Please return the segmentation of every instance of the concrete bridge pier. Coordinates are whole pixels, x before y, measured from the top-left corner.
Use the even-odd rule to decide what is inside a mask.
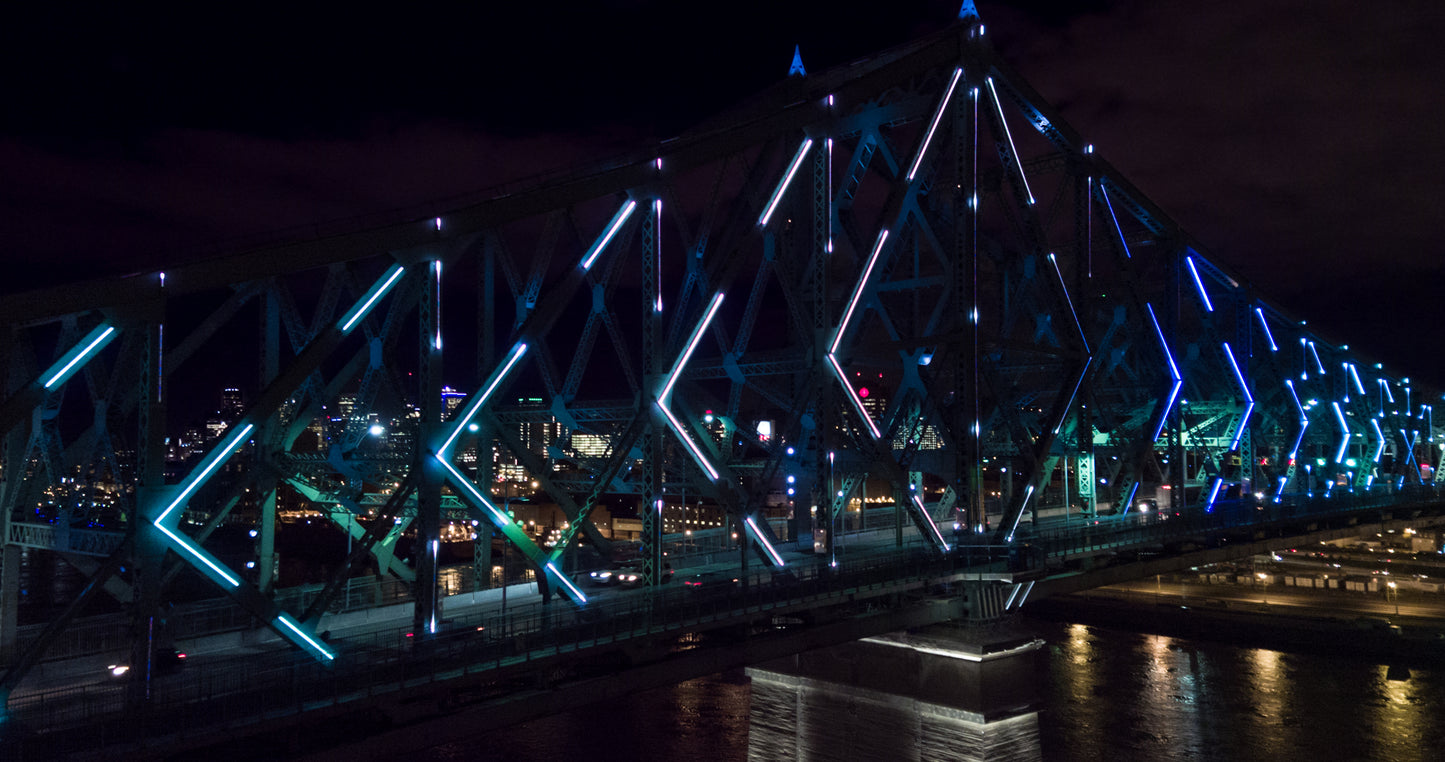
[[[975,760],[989,762],[1042,759],[1038,735],[1037,687],[1043,641],[1004,622],[985,624],[940,624],[910,632],[894,633],[800,654],[746,670],[752,680],[749,758],[755,760]]]

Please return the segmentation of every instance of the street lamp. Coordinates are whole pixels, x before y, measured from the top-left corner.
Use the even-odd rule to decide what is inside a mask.
[[[1398,595],[1397,584],[1393,581],[1389,581],[1387,584],[1387,600],[1393,599],[1394,603],[1395,614],[1399,616]]]

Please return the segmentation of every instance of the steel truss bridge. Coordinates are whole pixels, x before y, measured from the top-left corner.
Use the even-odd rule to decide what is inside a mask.
[[[794,73],[726,114],[656,146],[392,225],[274,246],[168,270],[12,295],[0,302],[0,353],[8,370],[0,403],[4,548],[0,571],[0,643],[8,661],[0,692],[8,698],[101,595],[123,602],[134,663],[147,664],[153,630],[182,576],[200,577],[249,617],[340,678],[395,644],[331,644],[317,628],[360,567],[406,583],[412,632],[424,643],[448,630],[439,584],[439,544],[454,521],[475,527],[477,569],[491,569],[492,534],[527,562],[546,601],[536,621],[596,622],[579,579],[583,546],[605,561],[619,550],[594,511],[623,499],[641,520],[639,570],[647,586],[661,585],[680,534],[664,532],[664,508],[695,503],[726,518],[714,539],[753,596],[770,596],[768,580],[793,579],[810,594],[977,577],[1018,593],[1022,573],[1042,570],[1023,542],[1059,515],[1123,533],[1171,522],[1215,531],[1211,516],[1329,515],[1427,503],[1438,485],[1439,450],[1429,394],[1309,330],[1204,250],[1109,164],[992,51],[984,24],[967,11],[951,29],[825,73]],[[349,534],[351,553],[304,602],[276,587],[278,503],[301,502]],[[188,459],[174,456],[172,405],[210,391],[219,366],[259,389],[217,438]],[[37,637],[19,640],[16,627],[22,553],[53,553],[87,580]],[[697,628],[675,586],[646,594],[677,616],[631,602],[604,617],[612,633]],[[513,518],[500,477],[520,471],[567,519],[549,543]],[[255,531],[246,559],[216,545],[217,530],[239,521]],[[860,505],[888,505],[882,533],[858,540]],[[443,376],[465,394],[443,400]]]

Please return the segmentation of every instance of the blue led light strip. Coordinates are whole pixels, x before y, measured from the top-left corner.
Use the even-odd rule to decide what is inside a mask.
[[[1276,343],[1268,324],[1267,320],[1261,308],[1257,306],[1254,311],[1258,318],[1270,346],[1271,352],[1276,352],[1280,349]]]
[[[1292,460],[1296,457],[1305,432],[1309,425],[1310,421],[1298,396],[1291,380],[1285,379],[1284,383],[1289,390],[1292,398],[1300,413],[1301,427],[1299,434],[1288,457]]]
[[[1346,366],[1357,390],[1360,395],[1365,395],[1365,390],[1361,380],[1357,372],[1353,363],[1346,363]]]
[[[1036,203],[1026,178],[1021,160],[1012,137],[992,78],[988,76],[986,83],[990,91],[995,108],[1008,140],[1013,160],[1025,189],[1029,204],[1033,205]]]
[[[1132,256],[1123,232],[1111,202],[1106,185],[1101,182],[1100,187],[1101,195],[1104,200],[1106,205],[1127,259],[1131,259]]]
[[[1246,382],[1229,345],[1226,341],[1222,346],[1233,371],[1247,402],[1245,411],[1241,417],[1230,447],[1231,451],[1237,448],[1248,423],[1248,419],[1255,406],[1255,402]]]
[[[1308,341],[1308,347],[1316,364],[1319,375],[1326,375],[1326,371],[1318,353],[1314,341]]]
[[[946,90],[939,104],[934,113],[929,127],[907,175],[907,179],[910,183],[914,180],[923,159],[962,73],[961,67],[954,69]]]
[[[1135,497],[1140,484],[1138,481],[1134,481],[1123,504],[1123,508],[1120,512],[1120,518],[1122,519],[1132,506]]]
[[[456,420],[452,431],[439,450],[438,457],[444,456],[460,434],[522,357],[527,350],[527,344],[519,341],[514,347],[501,367],[494,371],[481,392],[464,408],[463,415]]]
[[[773,546],[768,542],[755,522],[752,516],[745,517],[745,524],[751,531],[753,536],[761,545],[770,559],[776,567],[781,568],[785,566],[785,562]]]
[[[88,333],[81,341],[43,374],[43,388],[49,389],[63,382],[84,366],[85,362],[113,339],[118,329],[102,323]]]
[[[356,323],[366,316],[376,304],[394,285],[404,272],[404,268],[398,264],[393,264],[383,275],[343,317],[337,324],[340,331],[344,334],[349,333]]]
[[[668,376],[663,388],[657,397],[656,404],[673,430],[695,461],[708,475],[711,480],[715,481],[721,476],[701,449],[692,439],[670,409],[671,394],[693,352],[696,348],[710,323],[717,313],[724,298],[723,292],[718,292],[714,297],[702,320],[698,323]]]
[[[939,545],[944,552],[951,550],[949,545],[929,513],[923,501],[919,495],[915,494],[911,497]]]
[[[288,629],[327,660],[334,660],[335,653],[326,648],[323,644],[304,631],[289,615],[282,613],[277,617],[275,621]]]
[[[757,223],[759,227],[765,227],[779,204],[786,190],[796,174],[798,169],[812,146],[813,142],[811,138],[805,138],[790,163],[784,176],[776,187]]]
[[[1192,257],[1186,256],[1185,261],[1195,283],[1204,305],[1208,312],[1213,312],[1214,310],[1201,278],[1193,261]]]
[[[1211,512],[1223,483],[1223,477],[1216,477],[1215,481],[1205,506],[1205,512]]]
[[[1376,418],[1371,418],[1370,422],[1377,436],[1378,442],[1378,447],[1372,459],[1374,463],[1379,463],[1385,447],[1385,438]]]
[[[579,266],[584,272],[588,270],[636,208],[636,201],[628,200],[615,214],[603,234],[598,237],[586,252]]]
[[[1173,384],[1158,424],[1150,441],[1157,440],[1167,422],[1169,413],[1183,384],[1182,377],[1176,365],[1151,304],[1145,303],[1157,336],[1167,359]]]
[[[1287,484],[1289,477],[1287,476],[1281,476],[1278,480],[1278,486],[1273,499],[1273,502],[1278,503],[1281,501],[1281,496]]]
[[[490,513],[494,521],[500,524],[510,523],[510,518],[499,508],[488,499],[463,475],[449,462],[439,453],[435,456],[443,467],[451,475],[453,483],[460,487],[479,503]]]
[[[1067,419],[1073,403],[1092,362],[1092,356],[1086,358],[1085,363],[1075,383],[1071,392],[1067,403],[1063,408],[1062,416],[1060,420],[1053,429],[1053,434],[1057,435],[1060,431],[1064,423]]]
[[[1342,462],[1349,442],[1350,432],[1344,415],[1338,402],[1330,402],[1343,432],[1339,447],[1334,462],[1338,464]]]

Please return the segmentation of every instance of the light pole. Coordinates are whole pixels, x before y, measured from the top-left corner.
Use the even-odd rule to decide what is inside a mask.
[[[1387,584],[1387,600],[1393,599],[1394,603],[1394,610],[1396,615],[1399,615],[1398,596],[1397,584],[1393,581],[1389,581]]]

